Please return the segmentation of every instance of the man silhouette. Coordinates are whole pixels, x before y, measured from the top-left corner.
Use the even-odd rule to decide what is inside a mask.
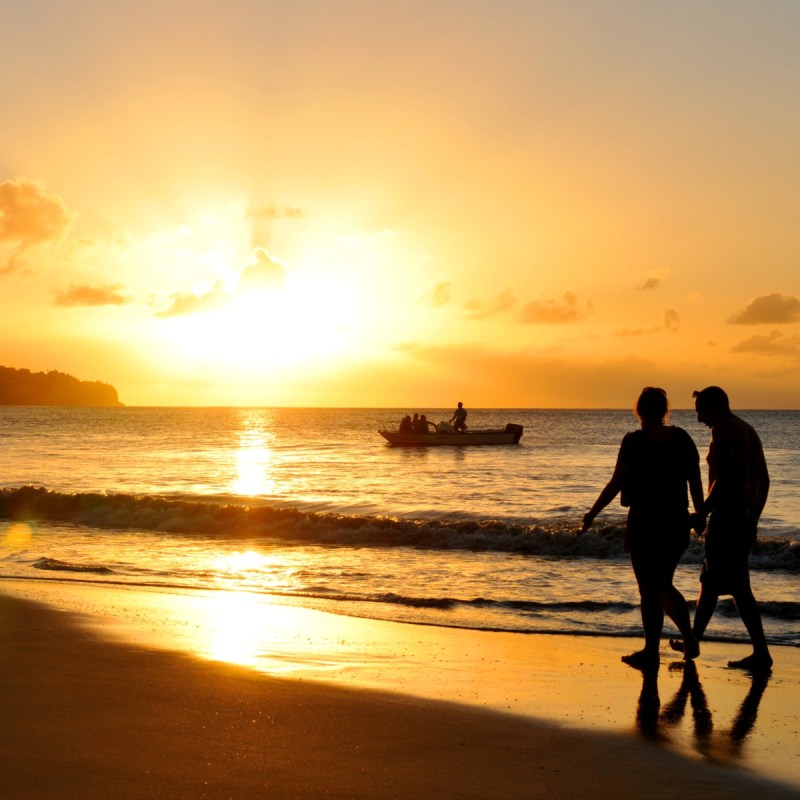
[[[768,648],[758,607],[750,585],[748,558],[750,550],[756,538],[757,524],[767,499],[770,481],[761,442],[754,428],[731,412],[727,394],[715,385],[693,393],[698,421],[711,428],[711,440],[707,459],[709,467],[709,491],[697,515],[701,518],[694,527],[702,531],[705,516],[710,514],[706,536],[705,558],[700,578],[701,584],[693,624],[694,635],[700,641],[712,617],[720,595],[731,595],[752,642],[754,652],[744,659],[729,662],[727,666],[756,672],[769,670],[773,662]],[[681,650],[684,642],[671,639],[672,649]]]
[[[457,408],[452,415],[450,422],[455,430],[459,432],[464,432],[466,429],[467,410],[463,408],[463,403],[458,401]]]

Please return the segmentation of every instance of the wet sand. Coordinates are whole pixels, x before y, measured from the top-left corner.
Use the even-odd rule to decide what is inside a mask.
[[[707,644],[696,671],[679,669],[667,657],[656,675],[645,676],[618,661],[637,641],[456,631],[358,619],[261,603],[267,623],[252,647],[244,646],[233,607],[221,615],[231,636],[226,645],[212,629],[208,595],[115,590],[0,582],[0,734],[0,785],[6,798],[346,798],[727,797],[797,797],[800,789],[797,759],[800,656],[796,648],[776,648],[774,674],[766,682],[725,668],[725,662],[744,653],[739,645]],[[47,600],[47,606],[18,598]]]

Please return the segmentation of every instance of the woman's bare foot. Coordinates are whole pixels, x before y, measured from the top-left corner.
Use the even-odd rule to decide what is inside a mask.
[[[693,660],[699,656],[700,652],[699,642],[693,637],[687,642],[675,638],[669,639],[669,646],[675,651],[683,654],[684,660],[689,661]]]
[[[700,653],[700,649],[699,642],[692,636],[688,641],[684,641],[684,646],[683,650],[684,654],[684,660],[691,661],[698,657]]]

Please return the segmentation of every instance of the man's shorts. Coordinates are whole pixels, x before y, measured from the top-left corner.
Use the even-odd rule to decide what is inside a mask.
[[[747,512],[720,510],[716,510],[711,513],[706,534],[705,557],[700,577],[700,582],[718,595],[733,595],[742,590],[749,590],[750,582],[748,560],[750,550],[756,538],[757,519]]]

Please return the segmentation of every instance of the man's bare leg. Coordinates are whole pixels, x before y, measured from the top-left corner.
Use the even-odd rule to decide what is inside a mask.
[[[739,591],[734,596],[734,602],[751,639],[753,646],[753,654],[741,660],[728,662],[729,667],[755,671],[765,671],[770,669],[773,663],[768,647],[758,606],[752,591],[748,586],[746,590]]]

